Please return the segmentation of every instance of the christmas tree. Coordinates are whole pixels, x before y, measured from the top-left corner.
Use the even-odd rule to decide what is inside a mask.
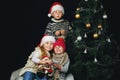
[[[67,36],[66,37],[67,51],[70,57],[71,63],[69,70],[74,76],[75,78],[75,80],[120,80],[120,58],[120,49],[118,45],[116,40],[114,40],[113,36],[114,36],[109,30],[108,22],[107,21],[108,17],[107,13],[102,4],[103,3],[98,0],[78,0],[80,1],[74,13],[74,20],[72,21],[71,22],[73,28],[73,32],[69,32]]]

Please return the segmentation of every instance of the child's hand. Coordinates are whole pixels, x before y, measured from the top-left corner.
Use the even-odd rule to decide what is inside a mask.
[[[52,64],[52,61],[47,57],[46,57],[41,60],[41,61],[46,64]]]
[[[46,64],[46,61],[42,60],[40,60],[39,64]]]
[[[65,35],[66,31],[64,30],[60,30],[62,35]]]
[[[38,66],[39,70],[40,70],[44,68],[43,65],[40,65]]]
[[[58,36],[61,34],[60,31],[61,30],[57,30],[56,32],[55,30],[55,35]]]
[[[59,69],[60,70],[61,70],[61,66],[58,64],[53,64],[53,66]]]
[[[46,60],[47,65],[48,64],[52,64],[52,60]]]

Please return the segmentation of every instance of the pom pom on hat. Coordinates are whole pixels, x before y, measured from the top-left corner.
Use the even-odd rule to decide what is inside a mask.
[[[41,46],[45,43],[49,41],[52,41],[54,44],[56,40],[54,36],[52,36],[44,34],[44,35],[41,40],[40,45]]]
[[[65,52],[66,49],[66,46],[65,42],[63,38],[58,38],[54,44],[53,47],[54,48],[57,46],[62,46]]]
[[[49,12],[48,17],[51,17],[51,13],[57,10],[61,10],[64,15],[64,8],[60,2],[54,2],[50,8]]]
[[[51,14],[48,14],[48,17],[51,17]]]

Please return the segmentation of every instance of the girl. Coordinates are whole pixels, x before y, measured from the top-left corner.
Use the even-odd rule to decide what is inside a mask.
[[[45,76],[44,76],[41,78],[37,76],[37,73],[39,69],[39,65],[44,64],[51,64],[52,63],[51,60],[42,60],[43,55],[44,56],[48,56],[50,59],[51,56],[49,52],[53,49],[53,43],[55,42],[55,38],[52,36],[44,35],[46,36],[42,36],[44,37],[42,38],[40,43],[31,54],[28,58],[27,62],[23,68],[21,70],[19,74],[21,76],[23,76],[23,80],[33,80],[35,78],[38,80],[46,80]]]
[[[53,48],[54,52],[52,58],[54,69],[54,80],[74,80],[73,76],[74,75],[70,74],[67,76],[66,74],[68,70],[70,62],[69,56],[68,55],[66,51],[66,47],[65,42],[63,38],[58,38],[56,42],[54,43]]]

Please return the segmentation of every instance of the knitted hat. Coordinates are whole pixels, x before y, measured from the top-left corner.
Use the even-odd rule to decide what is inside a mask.
[[[41,46],[45,43],[49,41],[52,41],[54,44],[55,40],[56,42],[55,37],[48,35],[44,35],[42,39],[41,38],[40,46]]]
[[[57,10],[61,10],[64,15],[64,8],[60,2],[54,2],[50,8],[49,12],[48,17],[51,17],[51,13]]]
[[[66,49],[66,46],[65,42],[63,38],[58,38],[54,44],[53,47],[54,48],[57,46],[62,46],[65,52]]]

